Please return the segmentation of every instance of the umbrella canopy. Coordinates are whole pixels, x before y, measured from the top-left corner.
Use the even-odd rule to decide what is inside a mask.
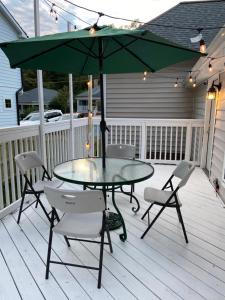
[[[117,29],[109,27],[104,27],[92,34],[87,30],[82,30],[55,34],[3,43],[0,46],[9,59],[12,68],[18,67],[22,68],[37,69],[67,73],[72,73],[78,75],[99,74],[99,59],[102,54],[103,61],[102,72],[106,74],[113,73],[124,73],[149,71],[154,72],[167,66],[181,61],[200,57],[200,53],[183,47],[173,43],[145,30],[131,30]],[[100,53],[100,46],[102,46],[102,53]]]
[[[133,30],[116,29],[111,27],[98,27],[94,34],[91,34],[88,29],[76,31],[55,34],[4,43],[0,44],[0,47],[9,59],[12,68],[37,69],[67,73],[72,73],[77,75],[100,74],[101,108],[101,121],[100,125],[102,133],[102,146],[103,166],[105,166],[105,135],[106,125],[104,115],[104,107],[103,74],[118,73],[145,72],[144,71],[154,72],[168,66],[182,61],[201,57],[201,53],[185,48],[160,37],[148,31],[139,29]]]

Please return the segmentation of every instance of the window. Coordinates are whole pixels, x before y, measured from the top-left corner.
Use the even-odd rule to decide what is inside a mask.
[[[11,99],[5,99],[5,108],[12,108],[12,103]]]

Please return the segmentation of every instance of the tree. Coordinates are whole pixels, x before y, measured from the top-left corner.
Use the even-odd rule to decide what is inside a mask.
[[[58,92],[58,96],[53,99],[49,104],[49,108],[52,109],[60,109],[63,113],[67,113],[69,110],[69,102],[68,104],[69,95],[68,86],[66,86],[64,85]]]

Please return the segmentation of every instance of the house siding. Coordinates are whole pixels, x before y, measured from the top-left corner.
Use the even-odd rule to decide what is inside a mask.
[[[11,69],[7,58],[0,48],[0,127],[5,126],[9,126],[16,125],[17,123],[16,102],[16,98],[15,94],[17,90],[21,87],[21,78],[20,69]],[[6,18],[0,13],[0,42],[3,42],[18,39],[18,34],[10,24]],[[8,109],[5,108],[5,99],[12,99],[12,108]]]
[[[210,178],[212,182],[217,178],[219,180],[220,190],[219,188],[219,193],[222,199],[225,201],[225,183],[222,182],[222,177],[224,160],[225,146],[225,73],[224,73],[220,75],[220,80],[222,84],[222,89],[219,96],[217,106],[215,120],[215,128],[213,145],[212,160],[211,167]]]
[[[204,119],[205,117],[205,107],[206,99],[207,89],[207,85],[202,84],[196,88],[196,90],[194,94],[193,105],[193,118],[198,119]]]
[[[191,61],[183,63],[177,64],[153,74],[153,72],[146,81],[142,81],[143,73],[127,74],[119,74],[107,75],[106,84],[106,113],[107,117],[128,118],[166,118],[173,119],[178,118],[185,119],[192,118],[193,112],[193,93],[192,89],[184,87],[181,83],[177,88],[173,87],[177,77],[180,78],[184,78],[188,74],[183,71],[189,69],[193,66],[193,62]]]

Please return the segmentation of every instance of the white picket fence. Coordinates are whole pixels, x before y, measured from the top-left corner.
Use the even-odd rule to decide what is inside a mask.
[[[148,119],[107,119],[107,125],[109,129],[106,140],[108,144],[131,144],[136,146],[136,158],[152,162],[163,163],[175,163],[180,160],[185,159],[195,162],[198,166],[200,164],[203,132],[203,120],[168,120],[164,119],[160,120]],[[0,129],[0,210],[8,206],[21,197],[21,192],[24,182],[14,161],[14,156],[20,152],[35,150],[40,152],[39,133],[39,125],[32,125]],[[46,146],[47,167],[51,174],[56,165],[71,158],[70,127],[69,121],[64,121],[53,123],[47,123],[44,127]],[[74,120],[74,158],[85,157],[88,155],[85,146],[87,138],[87,118]],[[95,118],[93,122],[92,142],[90,156],[101,156],[101,137],[99,125],[100,119]],[[29,174],[33,181],[39,179],[39,170],[36,171],[32,170]]]

